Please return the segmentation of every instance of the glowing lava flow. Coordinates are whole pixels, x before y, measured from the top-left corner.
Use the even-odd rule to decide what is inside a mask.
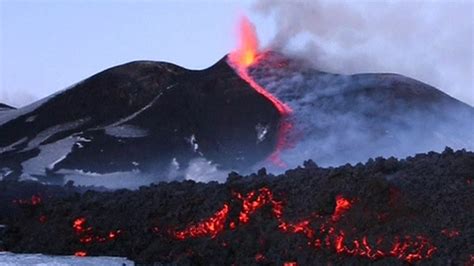
[[[86,218],[82,217],[78,217],[80,218],[75,219],[72,225],[72,227],[78,237],[81,244],[88,245],[95,243],[103,243],[115,240],[120,233],[121,235],[122,230],[117,230],[109,231],[106,236],[102,236],[94,234],[92,227],[86,225]],[[87,252],[83,250],[75,251],[75,256],[79,256],[82,257],[87,255]]]
[[[16,204],[26,206],[36,206],[42,204],[42,200],[40,196],[38,195],[33,195],[32,194],[31,199],[21,199],[13,200],[13,203]]]
[[[234,193],[234,197],[241,202],[240,212],[236,220],[228,219],[231,212],[231,203],[225,203],[223,208],[216,212],[213,216],[198,223],[194,223],[179,232],[170,230],[171,236],[178,240],[185,240],[189,238],[204,237],[214,238],[225,229],[227,223],[230,230],[235,230],[238,224],[242,226],[249,223],[253,214],[263,207],[270,206],[273,217],[278,221],[278,228],[282,233],[300,234],[306,237],[308,246],[319,250],[323,248],[334,251],[338,254],[350,256],[355,256],[375,260],[388,257],[393,257],[410,263],[431,258],[437,249],[424,235],[412,235],[396,236],[388,240],[381,236],[376,238],[365,236],[356,237],[354,230],[349,231],[353,241],[348,238],[349,233],[338,226],[338,222],[351,210],[354,201],[340,195],[336,196],[336,204],[333,214],[329,216],[316,215],[310,219],[306,219],[296,222],[288,222],[283,219],[283,203],[275,199],[273,193],[267,188],[263,187],[257,191],[252,191],[244,195],[240,193]],[[264,259],[264,254],[256,254],[256,260]]]
[[[257,57],[259,42],[254,27],[246,17],[241,17],[239,28],[239,42],[238,49],[230,54],[229,55],[229,63],[235,70],[238,75],[244,80],[257,92],[269,100],[278,111],[283,118],[279,127],[278,138],[275,151],[270,155],[269,160],[279,166],[284,167],[285,165],[280,158],[280,154],[282,149],[286,148],[286,138],[293,125],[287,120],[287,116],[293,112],[291,108],[257,83],[248,73],[248,67],[255,63]]]
[[[174,236],[178,239],[183,240],[190,237],[198,237],[209,236],[213,238],[224,229],[224,224],[227,219],[228,214],[229,210],[229,205],[224,203],[224,207],[213,215],[212,217],[202,222],[195,225],[192,225],[185,229],[181,231],[174,232]]]

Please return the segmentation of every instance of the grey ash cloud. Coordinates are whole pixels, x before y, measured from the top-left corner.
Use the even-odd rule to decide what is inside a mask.
[[[365,72],[390,72],[397,73],[420,80],[441,89],[450,95],[472,105],[474,104],[473,45],[474,19],[473,12],[474,2],[469,1],[308,1],[262,0],[255,4],[254,9],[261,14],[274,17],[276,25],[276,33],[270,45],[273,50],[282,50],[291,55],[309,59],[317,69],[336,73],[351,74]]]

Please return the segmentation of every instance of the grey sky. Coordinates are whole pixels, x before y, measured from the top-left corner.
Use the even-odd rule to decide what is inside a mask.
[[[339,39],[327,34],[351,19],[360,1],[350,1],[341,9],[332,10],[321,7],[314,1],[307,2],[299,1],[300,5],[293,5],[294,1],[237,1],[119,1],[105,0],[101,1],[85,0],[32,0],[26,1],[0,0],[0,101],[18,107],[53,93],[102,70],[112,66],[130,61],[143,59],[172,62],[192,69],[207,68],[235,47],[234,27],[240,13],[247,14],[256,25],[259,36],[264,45],[275,41],[274,36],[281,38],[286,28],[282,28],[281,22],[287,20],[285,25],[297,33],[293,36],[284,36],[296,47],[302,47],[316,56],[325,55],[322,66],[335,70],[348,71],[338,62],[352,62],[350,71],[385,71],[396,72],[415,77],[434,85],[440,85],[445,92],[473,105],[474,99],[471,74],[465,68],[460,74],[448,57],[422,64],[398,65],[393,63],[393,56],[385,63],[375,49],[365,64],[352,60],[361,54],[320,52],[322,48],[333,46]],[[455,55],[459,64],[472,66],[472,9],[462,13],[438,7],[447,25],[423,24],[423,38],[440,32],[456,34],[459,23],[470,19],[471,24],[466,25],[468,36],[463,36],[464,43],[456,43],[457,39],[452,43],[457,47]],[[401,48],[394,57],[401,62],[407,62],[413,55],[404,51],[415,43],[411,38],[400,38],[397,43]],[[362,38],[379,38],[394,37],[382,34],[375,24],[362,34],[380,34],[380,36],[355,36]],[[437,69],[448,73],[442,77],[430,75],[434,63],[446,62],[445,68]],[[309,34],[319,34],[323,44],[319,43],[317,47],[309,45],[304,37]],[[426,12],[418,11],[415,4],[408,15],[415,18],[413,29],[418,24],[417,16],[430,18]],[[434,52],[444,51],[447,41],[434,44]],[[388,15],[404,16],[396,10],[387,5]],[[446,86],[456,82],[463,79],[464,84],[471,82],[471,86]],[[324,23],[325,31],[320,32],[314,23]],[[295,29],[294,19],[301,24],[310,23]],[[422,38],[416,51],[423,51]],[[395,27],[408,25],[392,25],[388,16],[387,24]],[[290,7],[287,11],[280,8],[285,4]],[[436,7],[437,2],[429,1]],[[347,35],[337,35],[344,39]]]

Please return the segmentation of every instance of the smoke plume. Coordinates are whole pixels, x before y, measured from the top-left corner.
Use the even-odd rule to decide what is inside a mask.
[[[275,19],[277,32],[270,44],[270,48],[308,59],[320,70],[345,74],[368,72],[390,72],[402,74],[425,82],[438,88],[454,97],[472,105],[474,104],[473,45],[473,28],[474,23],[473,12],[474,3],[470,1],[333,1],[316,0],[308,1],[262,0],[255,3],[255,10],[264,15],[271,16]]]

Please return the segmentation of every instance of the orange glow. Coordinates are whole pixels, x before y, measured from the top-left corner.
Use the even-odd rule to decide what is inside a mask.
[[[283,216],[283,202],[275,199],[271,189],[264,187],[257,190],[245,194],[233,193],[234,197],[241,202],[240,207],[240,212],[234,221],[230,216],[231,204],[226,202],[223,208],[217,212],[211,217],[199,223],[192,224],[183,230],[178,232],[171,231],[172,236],[180,240],[191,238],[211,236],[213,239],[227,228],[235,230],[237,225],[244,226],[250,222],[253,215],[260,209],[266,206],[271,207],[272,213],[278,224],[278,228],[282,233],[299,234],[306,238],[308,246],[317,249],[323,249],[331,250],[339,254],[349,256],[355,256],[372,260],[376,260],[388,257],[393,257],[406,262],[411,263],[431,258],[437,249],[424,235],[414,235],[396,236],[390,239],[385,236],[381,236],[371,240],[367,235],[357,236],[355,231],[348,232],[340,228],[338,224],[351,209],[354,201],[339,194],[336,198],[336,205],[331,216],[312,215],[315,217],[293,222],[286,221]],[[257,262],[266,258],[263,254],[259,253],[254,257]],[[227,227],[225,226],[228,219],[230,220]],[[288,266],[297,264],[284,264]]]
[[[345,198],[341,195],[337,195],[336,198],[336,205],[334,213],[332,217],[333,221],[335,221],[339,220],[342,215],[348,210],[351,208],[351,202],[347,199]]]
[[[292,113],[292,109],[282,102],[264,88],[254,81],[252,77],[248,74],[247,67],[255,63],[258,50],[258,39],[254,27],[248,19],[244,16],[242,16],[239,25],[239,42],[237,50],[229,54],[229,61],[241,78],[243,79],[260,94],[270,100],[277,109],[281,115],[287,115]]]
[[[122,231],[120,230],[109,231],[105,236],[101,235],[95,234],[93,228],[90,226],[86,226],[87,222],[86,217],[77,217],[73,222],[72,227],[78,238],[80,243],[84,245],[90,245],[94,243],[103,243],[115,240]],[[74,255],[82,257],[87,255],[86,251],[79,250]]]
[[[30,206],[36,206],[42,204],[42,200],[40,196],[38,195],[33,195],[32,194],[31,199],[21,199],[13,200],[13,203],[25,206],[29,205]]]
[[[274,152],[270,155],[268,159],[277,166],[281,167],[285,167],[286,165],[280,158],[281,151],[289,146],[286,139],[292,126],[292,124],[285,118],[293,112],[291,108],[261,86],[252,78],[248,72],[248,67],[256,62],[259,49],[259,44],[255,29],[251,22],[244,16],[242,16],[239,23],[239,39],[238,48],[228,55],[228,63],[233,67],[238,75],[244,80],[257,92],[270,101],[284,119],[283,120],[279,127],[278,134],[278,140]]]
[[[76,251],[74,255],[78,257],[83,257],[87,256],[87,252],[83,251]]]
[[[224,203],[224,207],[220,210],[216,212],[213,216],[206,220],[199,223],[195,224],[189,226],[183,230],[179,231],[173,231],[172,234],[176,239],[181,240],[192,237],[199,237],[210,236],[212,239],[224,229],[224,224],[227,218],[229,211],[229,205]]]
[[[241,16],[239,23],[238,42],[238,46],[237,50],[230,54],[230,58],[232,62],[240,67],[247,67],[255,62],[256,55],[258,51],[259,43],[254,26],[245,16]]]

